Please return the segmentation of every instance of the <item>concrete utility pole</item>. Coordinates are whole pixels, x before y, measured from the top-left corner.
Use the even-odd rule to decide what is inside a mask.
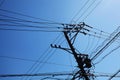
[[[51,47],[56,48],[62,49],[67,51],[71,53],[74,57],[77,63],[79,70],[79,71],[75,73],[75,74],[72,78],[71,80],[81,79],[80,80],[82,79],[85,80],[90,80],[89,73],[90,75],[89,71],[85,70],[88,69],[90,69],[92,67],[91,62],[91,60],[89,59],[87,54],[83,54],[76,52],[76,50],[73,45],[74,41],[75,41],[76,37],[78,34],[79,33],[81,33],[85,35],[88,33],[85,33],[90,31],[84,27],[86,26],[89,27],[90,28],[92,28],[88,26],[83,22],[84,23],[76,24],[72,24],[62,25],[65,27],[63,31],[65,37],[68,43],[69,47],[70,48],[63,48],[59,45],[60,46],[54,45],[55,46],[51,45]],[[72,38],[69,36],[72,35]]]
[[[80,68],[81,72],[81,74],[85,79],[86,80],[90,80],[86,74],[87,74],[86,71],[85,71],[83,66],[84,64],[81,57],[78,57],[76,52],[75,51],[74,47],[73,46],[70,41],[69,36],[68,38],[67,32],[64,32],[65,37],[69,45],[74,56],[74,58],[75,58],[79,68]]]

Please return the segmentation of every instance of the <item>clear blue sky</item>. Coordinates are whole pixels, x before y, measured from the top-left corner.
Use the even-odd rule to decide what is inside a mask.
[[[63,34],[62,32],[36,32],[16,31],[0,30],[0,74],[15,74],[34,73],[55,72],[73,71],[76,67],[76,63],[72,55],[64,51],[58,49],[54,49],[50,47],[50,44],[60,44],[63,46],[68,47]],[[48,22],[72,23],[78,23],[82,21],[91,26],[105,32],[112,33],[120,24],[120,10],[119,12],[120,5],[120,1],[118,0],[0,0],[0,2],[4,1],[0,6],[0,19],[10,19],[12,18],[5,17],[5,15],[17,18],[34,21],[40,22],[45,21],[41,19],[49,20]],[[117,50],[107,57],[100,63],[96,65],[94,70],[96,74],[97,72],[101,74],[106,73],[110,73],[112,74],[116,72],[120,67],[120,56],[119,54],[120,50]],[[80,52],[89,54],[93,51],[94,51],[96,47],[100,45],[105,39],[101,38],[97,38],[93,36],[86,35],[86,36],[79,34],[79,36],[76,41],[75,46]],[[0,80],[38,80],[42,77],[22,77],[24,78],[18,77],[20,78],[0,78]],[[109,48],[104,51],[102,56],[98,58],[99,59],[92,63],[94,63],[100,60],[104,55],[108,53],[113,49],[120,44],[118,39],[118,42],[114,42]],[[19,29],[31,29],[38,30],[35,28],[28,28],[30,27],[25,28],[22,26],[14,26],[0,25],[0,28]],[[45,25],[30,23],[23,23],[26,25],[36,26],[51,27],[62,27],[64,26],[57,25],[51,24],[53,25],[43,24]],[[40,19],[36,19],[11,13],[9,12],[2,11],[1,9],[17,12],[23,14],[32,16],[38,18],[42,18]],[[16,23],[6,22],[0,21],[0,24],[14,24]],[[97,78],[94,80],[106,80],[109,78],[100,77],[102,78]],[[36,60],[38,60],[42,63],[35,63]],[[88,1],[89,1],[85,7],[84,4]],[[102,35],[98,35],[105,38],[107,38]],[[116,78],[115,78],[112,80],[120,80]],[[103,33],[103,34],[108,35],[110,34]],[[94,30],[99,33],[100,31]],[[34,67],[31,69],[32,65]],[[80,11],[79,13],[77,12]]]

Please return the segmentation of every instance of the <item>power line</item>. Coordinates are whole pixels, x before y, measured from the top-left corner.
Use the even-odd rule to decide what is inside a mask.
[[[43,28],[48,29],[63,29],[63,27],[59,27],[55,26],[56,27],[51,26],[53,27],[49,26],[51,27],[43,26],[36,26],[23,24],[15,25],[17,24],[0,24],[0,26],[8,26],[21,27],[25,27],[36,28],[41,29],[39,28],[45,29]]]
[[[117,39],[118,39],[119,35],[120,37],[120,31],[119,33],[120,27],[119,27],[110,35],[111,36],[107,38],[101,45],[96,48],[95,53],[96,53],[91,59],[91,60],[95,60],[100,54],[102,54],[103,51],[107,48]]]
[[[27,22],[27,23],[35,23],[35,24],[39,24],[40,25],[40,24],[52,24],[48,26],[53,26],[53,25],[56,26],[56,25],[61,25],[65,23],[37,22],[37,21],[30,21],[30,20],[20,19],[20,18],[12,17],[7,15],[2,15],[0,14],[0,16],[3,16],[8,18],[12,18],[12,19],[0,19],[0,21],[2,21],[2,22],[10,22],[11,23],[19,24],[23,26],[27,26],[27,27],[30,27],[31,25],[26,25],[26,24],[24,24],[22,22]],[[20,22],[20,23],[16,23],[16,22]],[[62,28],[62,27],[58,27],[58,28]],[[17,25],[14,25],[14,26],[17,26]],[[38,25],[37,28],[39,28]],[[53,27],[53,28],[55,28]],[[6,24],[7,25],[7,24]],[[12,26],[12,25],[11,26]],[[43,26],[43,25],[42,26]],[[35,26],[34,26],[35,27]],[[52,27],[51,27],[52,28]],[[57,27],[56,27],[57,28]]]
[[[24,30],[24,29],[6,29],[6,28],[2,28],[0,30],[12,30],[12,31],[34,31],[35,32],[35,31],[41,31],[41,32],[62,32],[63,30],[59,30],[59,29],[63,29],[63,27],[59,27],[59,26],[58,27],[55,26],[55,27],[52,26],[52,27],[50,26],[50,27],[46,27],[46,26],[33,26],[33,25],[26,25],[26,24],[22,24],[22,23],[11,22],[11,23],[15,23],[15,24],[0,24],[0,25],[2,25],[2,26],[14,26],[14,27],[30,27],[30,28],[43,28],[42,30],[29,30],[28,29],[27,30],[26,29]],[[100,33],[91,30],[90,33],[86,33],[90,35],[93,35],[93,34],[90,34],[91,32],[94,33],[97,36],[96,34],[100,35],[100,36],[102,35],[106,37],[108,37],[108,35],[100,34]],[[45,28],[45,29],[49,29],[49,30],[43,30]],[[54,30],[54,28],[58,29],[58,30]],[[20,25],[15,25],[15,24],[20,24]],[[105,34],[109,34],[104,32]],[[51,28],[51,30],[49,28]],[[101,32],[103,32],[102,30]],[[67,24],[66,24],[67,25]],[[53,29],[53,30],[52,29]]]
[[[89,41],[91,41],[89,45],[90,45],[88,49],[89,51],[93,49],[95,38],[95,36],[93,36],[91,40]]]
[[[59,23],[54,21],[43,19],[39,18],[28,15],[16,12],[8,10],[2,9],[0,9],[0,11],[1,11],[14,14],[23,16],[35,19],[46,21],[50,22]]]
[[[13,31],[17,31],[30,32],[64,32],[61,30],[36,30],[24,29],[14,29],[4,28],[0,28],[0,30],[2,30]]]
[[[0,56],[1,58],[5,58],[17,60],[27,61],[32,62],[42,63],[49,64],[57,65],[62,66],[67,66],[65,67],[69,66],[67,67],[73,67],[71,65],[59,64],[60,63],[47,62],[40,61],[31,59],[20,58],[16,57],[4,56]]]
[[[50,59],[55,53],[56,50],[54,50],[53,52],[51,52],[51,54],[49,54],[49,55],[47,54],[48,56],[47,57],[46,56],[43,58],[45,62],[45,63],[48,62],[48,60],[50,60]],[[39,72],[39,70],[41,70],[44,67],[45,64],[43,63],[43,64],[37,66],[33,71],[35,73]],[[37,69],[37,67],[39,68]],[[39,67],[38,66],[39,66]]]
[[[74,73],[66,72],[55,72],[53,73],[42,73],[30,74],[10,74],[0,75],[0,77],[18,77],[31,76],[57,76],[68,75],[72,75]]]
[[[47,62],[49,58],[53,55],[54,51],[49,48],[51,47],[48,47],[45,51],[38,59],[39,62],[40,60],[46,62]],[[32,73],[36,70],[38,66],[41,68],[40,66],[43,66],[43,64],[37,63],[39,64],[35,64],[38,62],[35,62],[27,72],[28,73]],[[55,42],[60,36],[59,34],[57,37],[53,42]],[[24,79],[27,80],[29,78],[27,77]],[[52,51],[53,51],[53,52],[52,53]]]
[[[46,22],[40,22],[27,20],[18,18],[17,19],[15,17],[11,17],[11,18],[15,18],[15,19],[0,19],[0,21],[5,22],[13,21],[18,22],[24,22],[31,23],[44,24],[52,24],[61,25],[65,23],[58,23]],[[1,15],[0,14],[0,16],[1,16]]]
[[[81,21],[84,21],[95,9],[99,6],[97,5],[101,5],[99,4],[104,0],[100,0],[95,6],[88,14],[89,15],[85,15],[87,16]]]
[[[90,35],[88,35],[86,43],[87,43],[87,45],[83,52],[86,53],[88,50],[90,43]]]
[[[35,71],[41,63],[37,63],[37,61],[44,61],[45,62],[44,58],[45,58],[49,55],[46,53],[51,53],[52,51],[49,46],[44,52],[44,53],[40,55],[40,56],[32,66],[28,69],[26,73],[33,73],[33,71]],[[21,79],[24,80],[24,79],[27,80],[29,78],[28,77]]]
[[[103,37],[102,36],[102,31],[98,37],[95,33],[94,37],[97,37],[98,41],[97,39],[96,44],[93,49],[94,49],[98,46],[101,39],[104,38],[102,39],[106,39]],[[92,55],[91,53],[90,56]]]
[[[67,72],[69,71],[65,71],[61,72],[57,72],[47,73],[43,73],[29,74],[2,74],[0,75],[1,79],[3,76],[3,78],[8,77],[18,77],[31,76],[62,76],[71,75],[72,77],[73,73],[74,72],[69,72],[71,71]],[[102,77],[120,77],[120,75],[116,75],[120,72],[120,70],[118,70],[117,73],[114,74],[114,76],[112,74],[106,73],[96,73],[95,75],[91,74],[87,74],[85,75],[91,76]],[[109,80],[111,80],[110,78]]]
[[[79,18],[77,18],[75,22],[77,22],[87,11],[96,1],[97,0],[94,0],[87,8],[86,10],[85,8],[85,10],[81,15]]]
[[[43,56],[42,62],[43,61],[47,62],[55,53],[56,50],[53,50],[53,52],[47,52],[49,53],[45,55],[47,56]],[[36,73],[42,68],[44,68],[42,67],[46,64],[38,64],[31,73],[33,72]],[[59,34],[54,41],[53,42],[53,43],[56,42],[56,40],[58,44],[61,38]],[[39,67],[37,70],[38,65]],[[60,39],[59,40],[59,38],[60,38]],[[57,41],[57,40],[58,40],[59,41]],[[49,54],[49,55],[48,56],[48,54]],[[36,71],[35,72],[35,70],[36,70]]]
[[[12,21],[20,21],[20,22],[24,22],[25,21],[25,22],[39,23],[39,24],[57,24],[57,23],[48,23],[48,22],[35,22],[35,21],[23,20],[23,19],[20,19],[15,17],[7,16],[7,15],[1,15],[1,16],[8,17],[8,18],[11,18],[16,20],[12,20]],[[101,32],[102,31],[103,33],[105,33],[105,34],[111,34],[98,29],[100,29],[94,28],[92,27],[92,29],[96,30]],[[64,25],[75,25],[75,24],[66,24],[66,23],[59,23],[59,25],[63,25],[64,24]],[[94,32],[94,31],[89,31],[98,34],[100,33]],[[63,27],[55,27],[55,28],[63,28]],[[7,20],[10,21],[12,24],[13,22],[11,22],[9,19]],[[6,20],[6,19],[1,19],[1,20]],[[16,24],[20,24],[20,23],[16,23]],[[17,20],[16,19],[17,19]],[[23,25],[23,24],[22,24]],[[25,24],[24,25],[25,25]],[[88,26],[88,25],[87,25]],[[53,28],[54,28],[54,27]]]
[[[90,0],[87,0],[85,3],[75,15],[72,19],[71,22],[72,22],[77,15],[81,12],[88,3]]]
[[[108,56],[118,49],[120,48],[120,45],[118,46],[113,49],[107,54],[103,57],[100,59],[102,60],[100,60],[96,63],[94,64],[97,64],[101,62],[103,60]]]
[[[108,80],[110,80],[116,76],[120,71],[120,68],[118,71],[111,76]]]
[[[34,21],[23,19],[16,17],[6,15],[2,14],[0,14],[1,17],[5,17],[8,18],[8,19],[0,19],[2,20],[6,21],[4,20],[9,21],[9,19],[10,17],[10,20],[13,19],[12,21],[27,22],[28,22],[40,24],[56,24],[61,25],[59,24],[64,24],[66,23],[62,23],[50,22],[46,21],[48,22],[44,21],[40,22],[41,21]]]

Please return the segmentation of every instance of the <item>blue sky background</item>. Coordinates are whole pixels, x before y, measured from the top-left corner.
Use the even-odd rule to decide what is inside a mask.
[[[64,51],[58,49],[54,49],[50,47],[50,44],[60,44],[63,46],[68,47],[67,43],[62,32],[36,32],[16,31],[0,30],[0,74],[13,74],[34,73],[55,72],[73,71],[76,67],[76,64],[74,59],[72,55]],[[118,0],[49,0],[4,0],[4,1],[2,5],[0,6],[0,19],[12,19],[5,17],[1,16],[1,15],[5,15],[17,18],[28,20],[41,22],[45,20],[41,20],[43,19],[48,20],[50,20],[48,22],[72,23],[78,23],[83,21],[87,24],[93,27],[98,29],[99,30],[91,29],[92,30],[93,30],[99,33],[101,32],[99,31],[104,31],[110,33],[112,33],[120,24],[120,10],[119,12],[120,5],[120,1]],[[100,36],[104,38],[98,38],[94,36],[92,36],[79,34],[79,35],[75,43],[75,46],[80,52],[89,54],[107,38],[102,35]],[[119,50],[117,50],[107,57],[100,63],[95,66],[95,75],[97,72],[101,74],[106,73],[110,73],[112,74],[116,72],[120,67],[120,62],[119,64],[120,59]],[[114,42],[109,48],[105,50],[101,56],[97,58],[97,59],[94,63],[100,60],[104,55],[108,53],[113,49],[120,44],[118,38],[117,42]],[[0,80],[38,80],[42,77],[20,77],[18,78],[0,78]],[[29,23],[25,23],[23,24],[30,25],[48,27],[63,27],[63,26],[55,24],[50,25],[46,24],[45,25]],[[38,30],[35,28],[28,28],[30,27],[24,28],[23,26],[19,27],[15,26],[6,26],[0,25],[0,28],[21,29],[33,29]],[[42,18],[38,19],[28,17],[10,13],[11,12],[5,12],[1,10],[2,9],[17,12],[23,14],[32,16],[38,18]],[[86,5],[79,13],[77,16],[75,16],[78,12],[84,5],[87,1],[90,1]],[[94,80],[106,80],[109,78],[100,77],[99,79],[99,77]],[[0,24],[11,24],[13,23],[0,21]],[[42,63],[35,63],[36,60],[38,60]],[[110,34],[104,33],[101,34],[109,35]],[[115,78],[112,80],[120,80],[116,78]],[[32,66],[35,67],[31,69]],[[1,3],[3,0],[0,0]]]

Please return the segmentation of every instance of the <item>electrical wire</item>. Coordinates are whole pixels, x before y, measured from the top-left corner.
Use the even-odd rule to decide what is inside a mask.
[[[92,29],[93,29],[100,32],[110,35],[110,33],[104,31],[94,27],[93,25]]]
[[[83,52],[85,53],[89,53],[87,51],[89,47],[90,43],[90,35],[86,35],[88,36],[86,41],[87,45]]]
[[[117,75],[120,71],[120,68],[118,71],[111,76],[108,80],[110,80],[117,76]]]
[[[47,60],[51,60],[49,59],[55,54],[56,50],[52,50],[54,51],[52,52],[51,53],[47,58],[45,57],[44,61],[45,63],[49,61]],[[41,64],[40,66],[39,64],[38,70],[36,67],[34,71],[33,69],[34,73],[35,73],[39,72],[45,65],[46,64]]]
[[[44,61],[45,63],[44,58],[47,58],[45,57],[49,55],[47,53],[49,52],[50,54],[52,50],[50,50],[50,47],[48,47],[43,54],[41,54],[39,58],[38,58],[34,64],[32,64],[32,66],[28,69],[26,73],[33,73],[34,69],[35,71],[36,69],[41,63],[37,63],[37,61]],[[22,78],[21,80],[26,80],[30,77],[24,77],[26,78]]]
[[[36,19],[40,19],[41,21],[41,18],[37,18],[32,16],[27,15],[16,12],[7,10],[1,9],[0,10],[2,11],[15,14],[24,16]],[[48,21],[50,20],[46,20],[42,19],[44,21]],[[51,21],[49,22],[53,22],[55,23],[57,22]],[[93,0],[93,2],[92,5],[94,2]],[[100,3],[100,2],[99,1],[99,3]],[[60,24],[61,24],[61,23],[60,22]]]
[[[55,53],[56,51],[55,49],[52,53],[51,51],[51,55],[49,51],[49,56],[46,58],[47,57],[43,58],[46,63]],[[41,64],[41,66],[40,64],[38,70],[36,67],[36,72],[34,69],[34,73],[37,73],[40,69],[41,71],[41,67],[42,69],[45,64]],[[56,40],[58,44],[59,42],[62,37],[61,38],[59,34],[58,37],[55,39],[54,44]],[[58,42],[57,40],[58,38]],[[32,77],[31,76],[31,78],[32,78]]]
[[[96,44],[93,49],[94,49],[98,46],[100,41],[102,37],[100,36],[96,38],[98,39],[96,42],[95,40]],[[90,57],[93,55],[91,51],[90,53]],[[101,35],[102,35],[102,30],[100,34]],[[97,35],[93,36],[96,37],[96,36]]]
[[[51,53],[52,49],[51,51],[49,47],[45,52],[41,55],[40,56],[37,60],[38,61],[44,61],[45,63],[45,59],[43,58],[45,58],[49,55],[46,53]],[[32,73],[38,68],[41,63],[39,63],[35,62],[29,69],[27,72],[28,73]],[[25,77],[27,78],[22,78],[26,80],[30,77]]]
[[[59,27],[55,26],[57,27],[51,26],[53,27],[49,26],[51,27],[43,26],[36,26],[23,24],[15,25],[17,24],[0,24],[0,26],[8,26],[21,27],[25,27],[36,28],[41,29],[39,28],[46,29],[61,29],[59,28],[63,29],[63,27]]]
[[[109,33],[109,35],[102,32],[101,30],[100,32],[94,31],[90,30],[92,31],[89,32],[99,36],[109,37],[110,35]],[[101,32],[103,33],[101,35]]]
[[[37,22],[25,20],[14,17],[9,16],[5,15],[0,15],[2,16],[14,19],[17,19],[19,21],[23,21],[21,20],[28,22],[37,23],[41,23],[44,24],[42,23],[48,24],[52,24],[50,23],[46,22]],[[101,30],[95,28],[91,28],[98,31],[102,31]],[[111,34],[103,31],[102,32],[106,34]],[[100,34],[93,31],[90,31],[94,33],[98,34]],[[55,27],[58,28],[63,28],[61,27]],[[55,23],[51,23],[54,24],[57,24]],[[62,22],[60,25],[63,24]],[[20,24],[20,23],[19,22],[19,24]]]
[[[38,69],[37,69],[35,73],[36,73],[44,66],[42,65],[38,67],[40,68]],[[46,61],[50,59],[51,55],[54,55],[52,54],[51,53],[50,57],[47,58]],[[61,41],[59,38],[57,44],[59,41],[60,40]],[[62,44],[61,42],[60,44]]]
[[[31,76],[56,76],[67,75],[71,75],[73,74],[69,71],[70,72],[66,71],[61,71],[63,72],[58,72],[46,73],[42,73],[30,74],[10,74],[0,75],[0,77],[18,77]]]
[[[50,58],[46,59],[46,60],[50,60],[48,59]],[[30,17],[30,16],[29,15],[29,17]],[[47,31],[46,30],[46,32],[47,32]],[[51,56],[50,55],[50,57],[51,57]]]
[[[0,9],[0,11],[1,11],[14,14],[26,17],[34,19],[43,20],[41,21],[46,21],[51,22],[58,23],[60,22],[57,22],[49,20],[39,18],[28,15],[16,12],[8,10],[2,9]]]
[[[85,53],[86,52],[89,53],[89,51],[91,48],[92,45],[93,47],[92,43],[94,38],[94,34],[93,36],[87,35],[89,36],[88,39],[89,37],[88,42],[86,49]]]
[[[68,54],[69,59],[70,63],[71,67],[72,65],[71,69],[73,72],[73,64],[72,59],[70,54]]]
[[[90,52],[93,48],[94,46],[95,36],[92,36],[92,37],[91,41],[89,45],[90,45],[87,51],[88,52]],[[96,35],[96,34],[95,33],[95,35]]]
[[[11,21],[24,22],[30,23],[43,24],[54,24],[61,25],[66,23],[59,23],[49,22],[41,21],[43,22],[38,21],[34,21],[23,19],[16,17],[6,15],[2,14],[0,14],[1,17],[5,17],[6,18],[0,20],[3,21]],[[9,19],[4,19],[7,18]]]
[[[37,66],[34,70],[33,69],[34,73],[40,72],[38,71],[41,70],[45,64],[38,65],[39,67],[37,70]],[[43,60],[46,62],[53,56],[56,50],[55,50],[51,53],[53,54],[51,54],[45,59]],[[32,78],[31,76],[30,80]]]
[[[0,19],[0,21],[2,21],[2,22],[10,22],[11,23],[19,24],[23,26],[27,26],[27,27],[30,27],[30,25],[28,26],[26,24],[23,24],[23,23],[16,23],[16,22],[27,22],[27,23],[35,23],[40,25],[40,24],[45,24],[46,25],[46,24],[53,24],[51,25],[54,28],[53,26],[56,26],[56,25],[62,25],[63,23],[60,24],[57,24],[57,23],[50,23],[50,22],[36,22],[36,21],[30,21],[30,20],[20,19],[20,18],[12,17],[7,15],[2,15],[0,14],[0,16],[7,17],[7,18],[12,18],[12,19]],[[62,28],[62,27],[58,27],[58,28]],[[14,25],[15,27],[16,25]],[[38,26],[37,28],[39,28]],[[7,25],[7,24],[6,24]],[[54,25],[55,24],[55,25]],[[11,25],[12,26],[12,25]],[[43,26],[43,25],[42,25]],[[57,27],[56,28],[57,28]]]
[[[85,11],[80,15],[81,16],[74,21],[76,22],[87,12],[90,7],[91,9],[91,6],[98,0],[94,0],[87,8],[88,9],[83,10]]]
[[[20,58],[16,57],[4,56],[0,56],[0,58],[1,58],[14,59],[12,60],[16,59],[14,60],[19,60],[31,62],[43,63],[47,64],[51,64],[56,65],[69,67],[74,67],[70,65],[61,64],[50,62],[46,62],[38,61],[31,59]]]
[[[103,0],[100,0],[95,6],[86,16],[82,21],[85,21],[83,20],[87,19],[88,16],[98,7]]]
[[[33,22],[33,23],[51,24],[51,23],[47,23],[47,22],[33,22],[33,21],[26,21],[26,20],[23,20],[23,21],[26,21],[26,22]],[[9,17],[9,18],[17,19],[13,17],[7,16],[6,15],[2,15],[2,16]],[[20,20],[12,20],[12,21],[20,21],[21,22],[22,20],[20,19]],[[55,28],[62,28],[62,27],[55,27]],[[6,19],[1,19],[1,20],[6,20]],[[9,19],[7,21],[11,21]],[[25,26],[25,25],[21,25],[21,26]],[[90,31],[95,33],[94,31]],[[32,26],[32,27],[35,27],[35,26]],[[40,28],[37,26],[37,28]],[[54,23],[52,23],[53,25]],[[11,26],[13,26],[12,24]],[[16,25],[14,25],[15,27]],[[30,26],[28,26],[29,28]],[[21,24],[19,23],[19,24]],[[100,34],[98,33],[98,34]],[[17,18],[18,19],[18,18]],[[7,24],[6,24],[7,25]],[[18,26],[19,26],[19,25]],[[27,25],[26,26],[27,26]],[[53,27],[54,28],[54,27]]]
[[[73,72],[69,71],[63,71],[61,72],[57,72],[47,73],[43,73],[29,74],[4,74],[2,75],[1,73],[0,77],[2,78],[3,77],[17,77],[30,76],[60,76],[65,75],[63,76],[68,75],[69,75],[73,76]],[[86,74],[86,75],[100,77],[112,77],[108,80],[111,80],[111,78],[116,77],[120,77],[120,75],[117,75],[120,71],[119,69],[113,76],[111,73],[100,73],[90,74]]]
[[[77,15],[81,12],[88,3],[90,0],[87,0],[85,3],[74,16],[71,21],[72,22]]]
[[[99,59],[99,61],[95,63],[95,65],[100,63],[102,61],[108,56],[118,49],[120,48],[120,45],[118,46],[113,49],[103,57],[102,57],[100,61]]]
[[[46,61],[51,57],[52,57],[53,54],[51,49],[50,48],[49,46],[46,51],[45,49],[45,52],[37,59],[40,61],[48,62]],[[39,62],[38,64],[34,63],[31,68],[26,72],[28,73],[32,73],[36,71],[37,67],[41,66],[41,64]],[[55,42],[60,36],[59,34],[57,37],[53,42]],[[22,78],[22,80],[24,79],[27,80],[28,78],[27,76],[26,78]],[[53,50],[53,52],[54,52],[54,51]],[[42,65],[43,65],[43,64],[42,63]],[[30,77],[29,76],[29,78],[30,78]]]
[[[101,30],[102,31],[99,30],[101,32],[95,31],[90,30],[90,32],[86,34],[90,35],[100,38],[106,39],[107,38],[110,36],[110,33],[105,32]],[[118,42],[119,42],[120,38],[119,38],[115,41]],[[102,32],[102,35],[101,33]]]
[[[33,32],[31,31],[36,32],[59,32],[70,31],[68,30],[59,30],[59,29],[57,26],[56,28],[58,28],[58,30],[54,30],[55,29],[51,30],[49,30],[41,29],[43,30],[39,29],[21,29],[15,28],[16,29],[12,28],[14,29],[6,28],[0,28],[0,30],[4,30],[17,31],[28,31]],[[26,26],[24,27],[30,27],[43,28],[53,28],[55,27],[48,27],[36,26],[23,25],[16,25],[6,24],[2,24],[0,25],[13,26],[24,26],[22,27]],[[90,34],[90,33],[86,33],[89,34]],[[62,28],[62,27],[61,26],[61,28]],[[74,31],[73,30],[73,32],[74,32]],[[75,32],[76,32],[76,31],[75,30]],[[92,35],[93,34],[91,34],[91,35]]]
[[[43,21],[42,22],[37,22],[37,21],[30,21],[30,20],[20,19],[20,18],[10,17],[14,19],[6,19],[4,18],[4,19],[0,19],[0,21],[3,21],[3,22],[15,21],[15,22],[27,22],[27,23],[36,23],[36,24],[56,24],[56,25],[61,25],[65,23],[51,23],[51,22],[43,22]],[[0,15],[1,16],[1,15]],[[15,18],[15,19],[14,18]]]
[[[48,57],[47,61],[49,59]]]
[[[95,51],[92,53],[97,53],[93,56],[92,60],[95,59],[97,58],[95,57],[97,57],[107,48],[116,40],[117,40],[120,35],[120,31],[119,33],[120,27],[119,27],[106,39],[105,40],[101,45],[97,47]]]
[[[62,31],[58,30],[36,30],[24,29],[16,29],[4,28],[0,28],[0,30],[2,30],[12,31],[16,31],[29,32],[64,32],[61,30]]]

